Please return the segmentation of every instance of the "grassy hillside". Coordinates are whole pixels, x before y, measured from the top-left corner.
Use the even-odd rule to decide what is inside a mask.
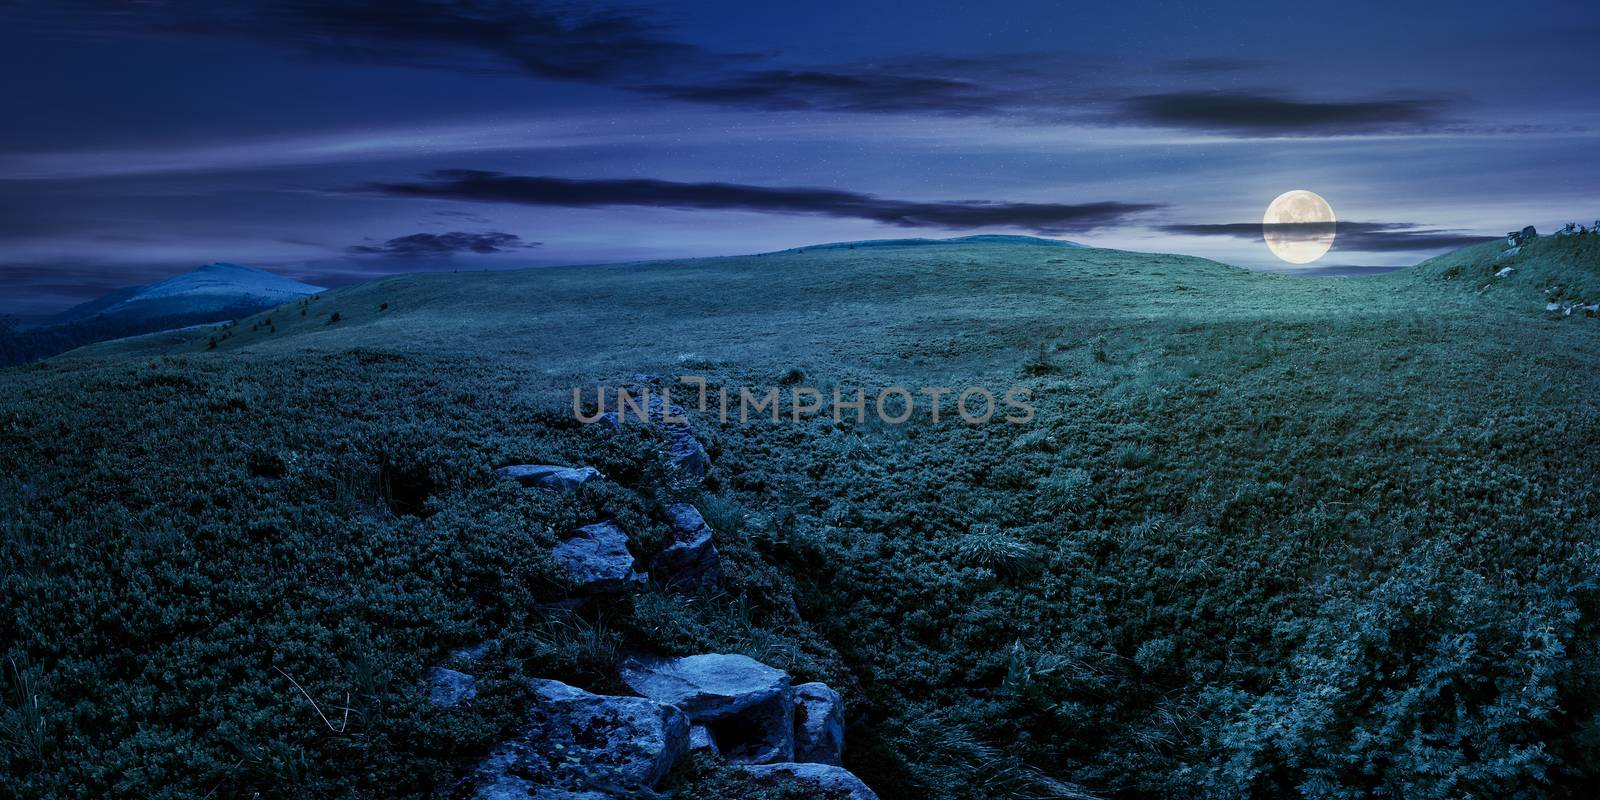
[[[1004,243],[800,252],[655,264],[403,277],[332,292],[212,331],[104,344],[4,374],[0,429],[4,617],[6,783],[22,796],[321,797],[424,795],[516,723],[531,675],[616,691],[615,661],[628,650],[740,652],[842,689],[849,705],[846,764],[886,798],[1098,797],[1581,797],[1600,774],[1600,496],[1592,477],[1600,430],[1600,320],[1543,312],[1548,278],[1587,300],[1600,269],[1593,239],[1536,242],[1509,278],[1494,279],[1494,245],[1468,249],[1389,276],[1298,280],[1180,256]],[[959,420],[747,422],[692,415],[717,467],[704,487],[690,487],[667,470],[648,431],[576,424],[569,408],[571,387],[624,383],[639,373],[704,376],[713,387],[1029,387],[1038,413],[1027,425]],[[729,575],[725,594],[699,599],[656,589],[571,612],[546,552],[563,530],[604,517],[621,520],[641,557],[664,546],[666,504],[692,500],[714,526]],[[418,690],[421,671],[459,646],[497,639],[471,709],[433,710]],[[512,461],[596,465],[613,483],[573,496],[524,491],[494,480],[490,470]],[[671,779],[680,798],[730,780],[702,759]],[[347,724],[325,725],[308,700],[349,709]]]

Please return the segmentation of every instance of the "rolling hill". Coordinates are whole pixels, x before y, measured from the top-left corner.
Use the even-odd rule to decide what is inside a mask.
[[[1546,238],[1502,264],[1497,244],[1469,248],[1394,274],[1315,280],[1257,273],[1194,257],[1007,241],[813,248],[759,256],[502,272],[409,275],[311,295],[218,329],[104,343],[6,372],[0,408],[0,503],[9,509],[0,572],[9,617],[0,632],[20,695],[7,720],[43,719],[48,738],[13,737],[7,782],[22,796],[429,796],[479,759],[528,713],[531,677],[620,694],[619,664],[630,654],[739,653],[840,690],[847,704],[845,765],[884,798],[1546,797],[1583,798],[1600,773],[1590,742],[1600,740],[1600,501],[1591,457],[1600,442],[1600,319],[1544,311],[1551,280],[1584,301],[1600,268],[1593,237]],[[723,558],[721,591],[693,595],[661,585],[578,604],[548,553],[576,526],[613,519],[643,561],[672,541],[668,509],[680,501],[701,509]],[[783,420],[726,418],[676,393],[714,466],[699,485],[672,471],[652,428],[578,423],[572,395],[687,376],[729,393],[779,391]],[[1035,413],[1022,424],[916,411],[906,423],[794,411],[799,386],[872,401],[888,387],[1026,389]],[[490,641],[471,706],[435,709],[419,687],[426,668]],[[667,779],[669,796],[769,798],[709,756],[693,755]],[[509,463],[595,467],[606,479],[573,494],[524,489],[493,473]],[[343,728],[321,722],[312,704],[352,709]]]
[[[213,263],[149,285],[126,288],[74,307],[46,320],[44,325],[63,325],[98,317],[107,319],[131,321],[257,310],[273,307],[323,291],[322,287],[313,286],[264,271],[228,263]]]
[[[17,363],[45,357],[94,342],[193,327],[242,317],[320,292],[322,288],[235,264],[215,263],[148,285],[124,288],[64,311],[19,331],[8,331],[0,340],[0,364]]]

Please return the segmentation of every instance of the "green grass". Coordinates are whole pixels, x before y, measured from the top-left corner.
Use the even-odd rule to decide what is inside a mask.
[[[1536,241],[1509,279],[1492,279],[1500,246],[1473,247],[1391,275],[1357,279],[1292,279],[1180,256],[1003,244],[804,252],[656,264],[396,278],[333,292],[213,331],[108,343],[4,374],[0,414],[0,505],[4,506],[0,656],[7,661],[5,781],[19,796],[322,797],[425,795],[517,723],[530,675],[620,692],[613,661],[628,650],[743,652],[842,690],[850,707],[846,763],[885,797],[1268,797],[1580,797],[1600,773],[1599,493],[1594,486],[1600,321],[1543,313],[1549,282],[1592,302],[1600,266],[1591,238]],[[718,467],[704,488],[674,480],[648,432],[573,423],[570,388],[627,382],[637,373],[704,376],[714,387],[1028,386],[1038,412],[1031,424],[908,423],[695,421]],[[695,501],[717,532],[728,588],[712,598],[651,591],[573,612],[552,610],[564,589],[544,553],[563,530],[603,517],[619,519],[644,557],[666,542],[665,504]],[[426,707],[417,681],[454,648],[492,638],[501,642],[481,668],[478,704],[449,712]],[[571,497],[497,484],[492,467],[522,461],[597,465],[614,483]],[[696,759],[671,780],[680,796],[744,790],[738,778]],[[323,710],[352,707],[347,729],[331,731],[287,675]],[[41,747],[25,737],[33,713],[46,725]]]

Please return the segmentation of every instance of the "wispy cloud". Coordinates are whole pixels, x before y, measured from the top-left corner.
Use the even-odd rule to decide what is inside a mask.
[[[358,255],[372,255],[405,258],[430,257],[448,257],[462,252],[484,255],[509,252],[537,247],[542,243],[525,241],[517,235],[503,232],[450,232],[441,234],[419,233],[393,238],[376,245],[361,244],[348,247],[346,251]]]
[[[1174,92],[1133,97],[1122,102],[1120,110],[1125,121],[1161,126],[1223,131],[1244,135],[1319,136],[1393,132],[1400,129],[1416,130],[1441,121],[1442,101],[1417,98],[1364,99],[1333,101],[1313,101],[1266,93],[1222,92]]]
[[[1073,204],[976,201],[915,201],[891,199],[851,191],[803,187],[771,187],[724,183],[693,183],[646,179],[577,179],[514,175],[480,170],[440,170],[422,182],[370,184],[366,190],[391,196],[529,205],[578,207],[633,206],[802,214],[861,219],[895,226],[958,229],[1001,227],[1023,229],[1043,234],[1089,231],[1118,223],[1131,215],[1156,209],[1160,205],[1106,201]]]
[[[1268,233],[1279,234],[1289,238],[1302,237],[1311,238],[1335,233],[1337,249],[1366,252],[1396,252],[1453,249],[1489,241],[1499,237],[1471,234],[1466,232],[1423,227],[1417,223],[1389,222],[1342,222],[1274,223],[1175,224],[1160,226],[1158,230],[1173,234],[1196,236],[1216,236],[1258,240]]]
[[[722,58],[702,48],[677,40],[645,14],[620,8],[533,0],[316,0],[163,0],[131,4],[122,0],[75,0],[47,3],[25,0],[18,4],[44,24],[100,34],[162,34],[248,40],[329,59],[475,72],[519,72],[542,78],[582,81],[607,81],[716,62]]]
[[[1302,100],[1284,91],[1196,91],[1194,81],[1259,68],[1260,62],[1228,57],[1194,57],[1167,62],[1139,75],[1060,53],[1004,53],[964,57],[905,57],[878,63],[776,65],[768,54],[719,51],[683,40],[649,14],[632,9],[541,0],[318,0],[165,0],[133,4],[117,0],[20,1],[37,24],[90,35],[160,35],[242,40],[334,60],[479,73],[496,72],[621,88],[676,101],[747,110],[1003,118],[1020,122],[1106,126],[1147,126],[1248,136],[1341,136],[1439,131],[1447,102],[1426,96]]]
[[[917,113],[964,116],[991,115],[1040,109],[1015,92],[967,78],[909,73],[810,69],[802,70],[759,70],[709,78],[698,82],[642,85],[635,88],[668,99],[706,104],[783,111],[817,111],[878,114]]]

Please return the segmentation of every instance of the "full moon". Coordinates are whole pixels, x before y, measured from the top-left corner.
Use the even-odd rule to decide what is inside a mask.
[[[1283,261],[1295,264],[1307,264],[1315,261],[1328,252],[1335,239],[1335,215],[1329,204],[1320,196],[1308,190],[1293,190],[1281,194],[1271,202],[1264,215],[1263,237],[1268,248]],[[1303,225],[1300,229],[1273,227],[1287,223]]]

